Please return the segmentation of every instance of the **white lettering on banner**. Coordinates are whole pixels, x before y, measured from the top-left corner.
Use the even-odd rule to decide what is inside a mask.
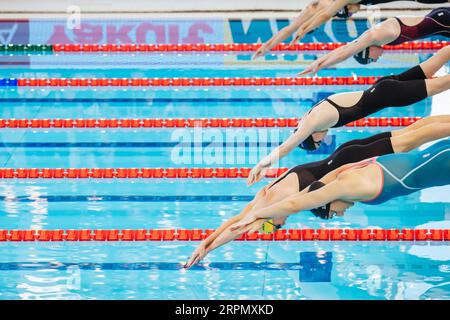
[[[46,43],[50,44],[63,43],[76,43],[80,44],[107,43],[113,44],[134,43],[222,43],[224,39],[224,22],[216,20],[195,20],[191,21],[163,20],[141,21],[137,20],[103,21],[82,18],[77,28],[72,28],[76,21],[67,22],[57,21],[34,20],[30,21],[30,41],[33,43]]]
[[[0,43],[4,45],[11,43],[11,41],[13,38],[18,28],[18,24],[17,23],[13,23],[10,28],[4,28],[0,29]]]

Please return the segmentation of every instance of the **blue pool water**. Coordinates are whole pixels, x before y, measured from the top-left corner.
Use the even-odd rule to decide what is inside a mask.
[[[269,242],[236,242],[219,249],[206,258],[205,263],[186,272],[179,268],[196,246],[197,242],[103,243],[0,243],[0,299],[450,299],[450,248],[448,243],[407,242],[393,243],[358,242],[354,243],[320,242],[301,243]],[[168,229],[214,228],[238,212],[268,180],[248,189],[244,179],[180,179],[150,180],[136,179],[42,180],[0,180],[0,229]],[[190,129],[0,129],[0,166],[10,168],[49,167],[250,167],[273,147],[287,137],[292,129],[207,129],[195,131]],[[298,117],[324,96],[337,92],[365,89],[365,86],[343,87],[313,87],[165,88],[75,88],[0,88],[0,118],[145,118]],[[2,77],[203,77],[292,76],[315,56],[310,55],[289,64],[282,60],[250,62],[247,55],[199,54],[135,54],[69,54],[34,56],[24,65],[4,65]],[[290,219],[287,228],[343,228],[450,228],[450,188],[437,188],[394,200],[377,207],[357,205],[342,218],[321,222],[308,214],[298,214]],[[388,55],[371,68],[363,68],[350,61],[320,74],[329,76],[382,75],[401,71],[427,58],[428,54]],[[331,130],[326,144],[316,153],[307,153],[297,150],[281,161],[280,166],[285,167],[320,159],[333,151],[336,146],[346,141],[378,133],[383,129],[343,129]],[[435,97],[405,108],[384,110],[374,116],[427,116],[445,108],[445,99]],[[233,148],[224,148],[227,134],[247,134],[255,138]],[[183,153],[180,157],[180,136],[188,137]],[[217,147],[214,157],[205,151],[209,145]],[[269,146],[257,148],[254,143],[268,142]],[[203,150],[190,143],[204,145]]]

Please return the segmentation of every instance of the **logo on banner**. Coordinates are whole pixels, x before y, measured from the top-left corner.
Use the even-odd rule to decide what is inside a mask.
[[[0,45],[19,44],[26,44],[30,43],[30,39],[29,24],[28,20],[0,20]],[[0,66],[6,66],[11,65],[15,66],[20,65],[30,65],[30,59],[28,56],[6,55],[0,55]]]
[[[284,28],[290,24],[290,20],[286,19],[253,19],[249,20],[237,19],[230,19],[228,22],[228,28],[225,32],[225,42],[238,43],[262,43],[267,41]],[[320,26],[313,32],[308,33],[302,40],[303,43],[318,42],[322,43],[339,42],[350,42],[367,30],[368,26],[367,20],[355,20],[349,21],[337,20],[333,20]],[[282,56],[268,54],[263,58],[251,62],[254,63],[281,63],[292,64],[292,62],[308,63],[312,60],[316,59],[317,55],[313,53],[305,53],[297,54],[293,52]],[[227,63],[233,64],[237,61],[251,61],[252,54],[240,54],[233,56],[231,55],[226,58]],[[285,40],[285,43],[289,43],[292,39],[292,35]]]
[[[92,21],[82,20],[75,28],[73,22],[70,25],[57,23],[52,26],[51,34],[46,43],[52,44],[59,43],[68,43],[91,44],[102,43],[115,44],[138,43],[153,43],[157,44],[168,43],[213,43],[222,42],[223,38],[221,30],[222,24],[216,21],[194,21],[190,22],[162,21],[146,22],[148,21],[137,22],[125,21],[98,23]]]
[[[4,45],[13,44],[24,44],[29,43],[29,25],[27,20],[4,20],[0,22],[0,44]]]

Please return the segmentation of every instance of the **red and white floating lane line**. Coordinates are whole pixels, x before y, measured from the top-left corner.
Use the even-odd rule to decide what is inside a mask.
[[[56,44],[52,45],[53,52],[238,52],[255,51],[262,45],[258,43],[241,43],[237,44]],[[300,43],[294,45],[284,44],[280,44],[274,47],[271,51],[326,51],[333,50],[346,44],[347,43]],[[407,42],[402,44],[391,46],[387,45],[383,46],[383,50],[437,50],[448,45],[449,41],[418,41],[414,42]]]
[[[194,78],[189,77],[177,78],[28,78],[8,79],[10,87],[107,87],[183,87],[187,86],[191,87],[218,86],[317,86],[340,85],[370,85],[380,78],[375,76],[354,76],[350,77],[253,77]]]
[[[112,242],[121,241],[199,241],[204,239],[211,234],[214,230],[211,229],[203,230],[196,229],[192,230],[178,229],[156,230],[120,230],[116,229],[110,230],[92,230],[85,229],[81,230],[0,230],[0,242],[11,242],[34,241],[44,242],[67,241],[73,242],[78,241],[108,241]],[[247,234],[243,234],[237,241],[348,241],[450,241],[450,229],[287,229],[281,229],[271,234],[267,234],[255,233],[251,235]]]
[[[192,128],[196,127],[213,128],[249,128],[253,127],[262,128],[285,127],[296,127],[300,118],[210,118],[196,119],[192,118],[166,119],[146,118],[148,119],[0,119],[0,129],[55,128],[100,128],[104,129],[115,128]],[[378,118],[373,117],[369,118],[364,118],[347,124],[346,127],[400,127],[407,126],[421,119],[421,117],[382,117]]]
[[[220,178],[247,178],[251,168],[0,168],[0,179],[90,179],[110,179],[114,178],[121,179],[146,179],[177,178],[183,179],[188,178]],[[266,177],[273,178],[278,177],[288,170],[288,168],[272,168],[266,171]]]

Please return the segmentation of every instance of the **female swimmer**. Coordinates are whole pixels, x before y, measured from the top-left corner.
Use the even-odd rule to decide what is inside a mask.
[[[360,5],[374,5],[398,1],[400,0],[315,0],[302,10],[299,16],[288,26],[279,31],[279,32],[261,46],[254,55],[255,58],[262,56],[271,50],[275,46],[287,39],[292,33],[297,32],[291,44],[299,41],[308,33],[314,30],[334,16],[341,18],[349,18],[360,9]],[[430,4],[435,3],[448,3],[448,0],[408,0],[411,1]]]
[[[345,165],[331,172],[318,181],[313,182],[307,189],[284,198],[284,199],[264,208],[253,209],[246,214],[245,218],[231,226],[229,231],[241,234],[245,232],[253,232],[259,229],[263,222],[269,218],[286,217],[302,210],[311,210],[314,215],[324,219],[332,219],[335,215],[342,216],[346,210],[357,202],[362,202],[366,204],[375,205],[428,188],[446,185],[450,185],[450,140],[448,139],[436,143],[430,147],[420,152],[393,154],[385,155],[364,160],[360,162]]]
[[[334,65],[352,56],[361,64],[367,64],[377,60],[383,52],[382,45],[394,45],[435,35],[440,35],[446,37],[450,37],[450,7],[436,8],[424,17],[398,17],[388,19],[370,29],[364,33],[357,39],[328,53],[315,61],[307,68],[298,74],[300,75],[315,74],[320,70]]]

